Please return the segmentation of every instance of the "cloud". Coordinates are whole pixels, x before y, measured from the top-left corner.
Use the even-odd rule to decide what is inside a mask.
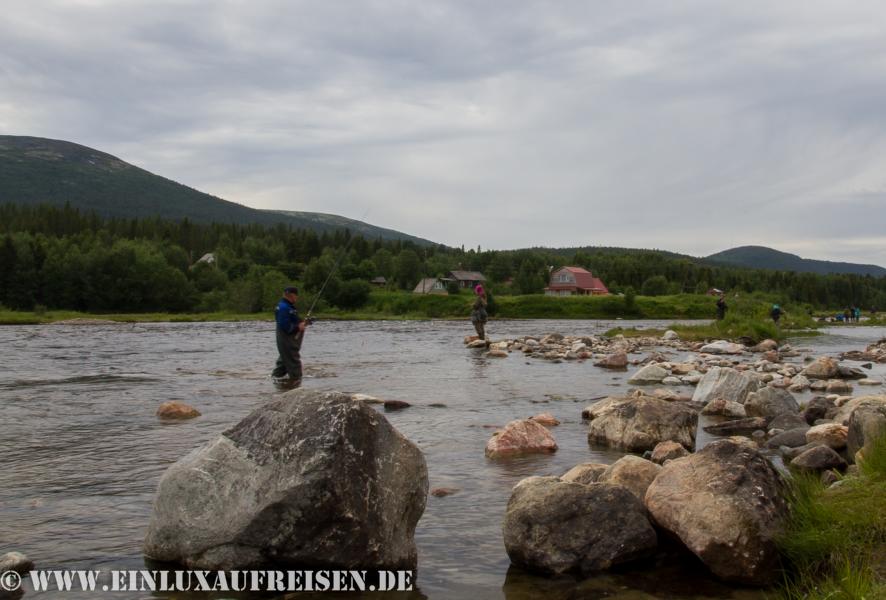
[[[495,3],[449,2],[103,2],[12,3],[0,25],[0,126],[9,133],[65,139],[89,145],[191,186],[249,206],[332,212],[359,219],[369,209],[370,221],[444,243],[489,248],[593,244],[664,248],[703,256],[734,245],[763,244],[786,250],[801,248],[808,257],[886,263],[886,256],[875,242],[886,224],[883,210],[886,100],[886,9],[879,4],[652,2],[521,2],[504,9]]]

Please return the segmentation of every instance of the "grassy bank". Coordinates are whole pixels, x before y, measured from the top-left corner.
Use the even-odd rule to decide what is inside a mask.
[[[791,509],[791,519],[779,543],[782,554],[789,561],[786,577],[777,597],[783,600],[865,599],[886,598],[886,435],[873,444],[864,462],[859,463],[859,475],[845,478],[835,487],[825,488],[818,477],[798,474],[791,480],[789,498]]]
[[[614,296],[553,297],[539,295],[495,296],[490,311],[492,318],[540,319],[713,319],[715,312],[715,299],[706,295],[685,294],[664,296]],[[474,299],[473,294],[465,293],[441,296],[412,294],[408,292],[373,291],[364,305],[358,309],[343,310],[319,303],[313,314],[319,318],[348,320],[467,319]],[[784,330],[795,330],[819,325],[810,318],[804,307],[789,307],[778,331],[768,317],[769,301],[758,295],[748,295],[742,299],[732,298],[726,320],[710,325],[686,327],[677,325],[671,326],[686,339],[731,338],[745,336],[762,339],[766,337],[781,338]],[[0,310],[0,324],[37,324],[77,318],[97,318],[126,322],[182,322],[264,320],[272,318],[273,306],[258,313],[161,313],[103,314],[48,310],[29,312]],[[304,315],[310,303],[310,296],[302,297],[299,307]],[[616,331],[628,335],[650,334],[648,330],[636,332],[629,330]]]
[[[769,316],[770,303],[753,295],[748,297],[730,300],[730,307],[725,318],[708,324],[690,325],[673,324],[668,328],[678,333],[682,339],[692,341],[701,341],[713,339],[729,339],[748,338],[759,341],[767,338],[781,341],[787,337],[807,334],[814,335],[814,330],[823,324],[815,321],[804,307],[786,307],[787,311],[777,326]],[[634,337],[663,334],[664,330],[658,330],[627,328],[616,328],[606,333],[610,336],[621,334],[627,337]]]

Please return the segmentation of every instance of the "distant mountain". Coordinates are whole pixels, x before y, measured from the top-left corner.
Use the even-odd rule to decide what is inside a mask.
[[[886,276],[886,268],[875,265],[825,261],[809,259],[805,259],[795,255],[760,246],[744,246],[723,251],[706,257],[702,260],[707,263],[763,269],[814,273],[821,274],[840,273],[862,275],[870,275],[876,277]]]
[[[93,211],[105,217],[128,218],[159,217],[176,220],[188,219],[197,222],[208,222],[273,225],[280,223],[321,232],[348,228],[370,239],[376,238],[409,240],[422,245],[432,245],[430,241],[396,231],[341,217],[320,213],[261,210],[251,208],[210,195],[141,169],[103,152],[71,142],[32,137],[0,135],[0,203],[69,205],[84,211]]]

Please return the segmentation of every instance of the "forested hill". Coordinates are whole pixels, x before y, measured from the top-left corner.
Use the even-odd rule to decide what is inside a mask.
[[[321,233],[348,228],[360,232],[364,237],[411,241],[420,245],[431,244],[429,241],[399,232],[332,215],[306,212],[285,212],[254,209],[207,194],[136,167],[104,152],[70,142],[31,137],[0,135],[0,204],[16,204],[26,206],[45,204],[60,206],[67,205],[85,212],[96,212],[99,216],[125,219],[158,217],[174,220],[188,220],[199,223],[227,223],[273,225],[281,223]]]
[[[828,274],[839,273],[861,275],[870,275],[876,277],[886,276],[886,268],[875,265],[805,259],[795,255],[760,246],[744,246],[723,251],[706,257],[703,261],[714,264],[737,266],[760,269],[767,269],[805,273]]]

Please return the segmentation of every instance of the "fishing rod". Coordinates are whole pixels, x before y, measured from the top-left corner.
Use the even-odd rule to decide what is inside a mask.
[[[305,319],[310,323],[313,322],[312,311],[321,297],[327,285],[336,271],[339,265],[353,242],[359,234],[352,234],[347,244],[342,250],[340,254],[326,278],[320,289],[314,298],[310,306]],[[369,213],[368,209],[361,218],[360,221],[364,221]]]

